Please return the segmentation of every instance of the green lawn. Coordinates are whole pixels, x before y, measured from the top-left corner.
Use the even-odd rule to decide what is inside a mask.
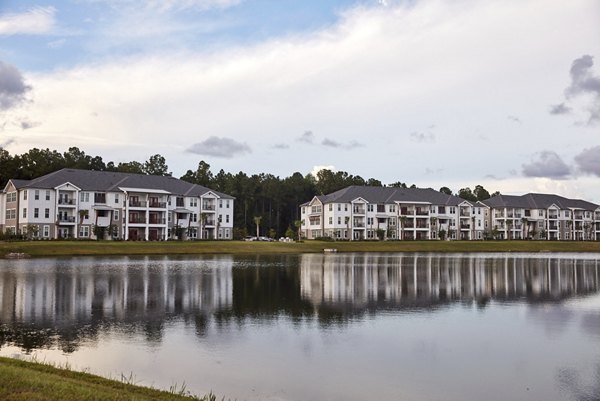
[[[0,400],[7,401],[44,401],[119,400],[135,400],[139,401],[148,400],[195,400],[212,401],[215,397],[211,395],[202,398],[180,395],[102,378],[94,375],[57,368],[47,365],[21,361],[7,358],[0,357]]]
[[[113,241],[25,241],[21,242],[0,242],[0,258],[10,253],[24,253],[32,257],[49,256],[102,255],[212,254],[262,254],[307,253],[322,252],[324,248],[334,248],[341,252],[600,252],[600,242],[568,241],[368,241],[346,242],[306,241],[299,243],[220,241],[119,242]]]

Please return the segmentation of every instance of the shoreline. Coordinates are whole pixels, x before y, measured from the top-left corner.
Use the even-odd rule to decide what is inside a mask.
[[[71,241],[30,241],[0,242],[0,258],[9,259],[68,256],[169,255],[234,254],[265,255],[282,254],[319,253],[334,249],[336,253],[363,252],[412,252],[462,253],[475,252],[485,253],[500,252],[518,252],[543,253],[566,252],[600,253],[600,241],[531,241],[525,240],[503,241],[348,241],[322,241],[310,240],[292,243],[280,242],[212,241],[190,241],[144,242],[90,241],[75,240]]]

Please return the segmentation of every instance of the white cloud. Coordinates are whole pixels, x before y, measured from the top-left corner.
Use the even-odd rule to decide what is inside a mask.
[[[55,26],[55,17],[56,9],[53,7],[35,7],[23,13],[17,14],[10,14],[0,15],[0,35],[5,35],[28,34],[32,35],[39,34],[45,34],[51,32]]]
[[[176,174],[197,164],[197,156],[184,151],[198,140],[198,128],[220,138],[229,138],[252,147],[253,153],[224,160],[220,167],[234,171],[266,171],[281,175],[306,170],[317,164],[334,165],[344,171],[389,182],[400,180],[417,184],[433,178],[425,173],[428,166],[445,166],[438,179],[450,182],[479,178],[484,173],[474,166],[485,166],[485,173],[501,176],[508,170],[519,168],[530,149],[539,149],[540,142],[548,149],[560,149],[565,158],[581,150],[564,147],[566,134],[572,144],[589,143],[589,132],[548,115],[548,102],[569,85],[568,66],[580,54],[600,55],[600,44],[597,40],[597,20],[591,17],[600,7],[596,0],[565,2],[541,0],[475,1],[424,0],[410,4],[352,8],[342,13],[337,24],[310,34],[292,35],[249,46],[229,47],[208,51],[175,50],[116,59],[106,57],[95,63],[26,77],[35,89],[26,116],[44,125],[27,130],[27,137],[20,136],[18,147],[79,145],[89,153],[103,151],[106,158],[144,159],[149,152],[161,151]],[[296,140],[308,127],[321,137],[305,137],[318,145],[325,138],[335,144],[348,144],[351,137],[367,146],[342,152],[327,146],[303,146]],[[180,34],[179,25],[156,24],[164,20],[157,17],[138,31],[141,38],[153,29],[168,40]],[[407,134],[435,122],[435,136],[422,129],[425,143],[414,143]],[[137,23],[123,19],[119,36]],[[272,145],[289,142],[291,148],[273,152]],[[515,124],[505,116],[518,116],[528,124]],[[119,144],[104,140],[108,132]]]
[[[130,8],[134,7],[138,9],[142,8],[154,10],[162,12],[175,11],[190,9],[205,10],[217,8],[228,8],[239,4],[244,0],[147,0],[143,1],[135,0],[88,0],[89,2],[96,3],[105,3],[117,8]]]
[[[310,174],[317,178],[317,174],[322,170],[329,170],[335,172],[338,170],[332,165],[315,165],[310,172]]]

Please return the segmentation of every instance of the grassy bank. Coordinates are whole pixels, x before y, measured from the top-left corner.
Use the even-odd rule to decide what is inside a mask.
[[[148,400],[201,400],[208,401],[213,400],[215,396],[207,396],[200,398],[171,393],[111,380],[94,375],[57,368],[47,365],[21,361],[7,358],[0,357],[0,400],[7,401],[46,401],[57,400],[63,401],[78,400],[135,400],[139,401]]]
[[[142,242],[85,241],[28,241],[23,242],[0,242],[0,258],[12,253],[23,253],[32,257],[51,256],[104,255],[149,255],[212,254],[264,254],[309,253],[322,252],[324,248],[334,248],[341,252],[600,252],[600,242],[566,241],[399,241],[328,242],[324,241],[307,241],[300,243],[258,242],[230,241]]]

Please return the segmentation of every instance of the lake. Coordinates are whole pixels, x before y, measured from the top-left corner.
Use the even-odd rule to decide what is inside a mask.
[[[600,392],[600,254],[366,254],[312,254],[271,256],[125,257],[0,260],[0,355],[55,363],[117,379],[123,376],[136,383],[165,389],[174,386],[202,395],[212,390],[219,399],[262,400],[599,400]]]

